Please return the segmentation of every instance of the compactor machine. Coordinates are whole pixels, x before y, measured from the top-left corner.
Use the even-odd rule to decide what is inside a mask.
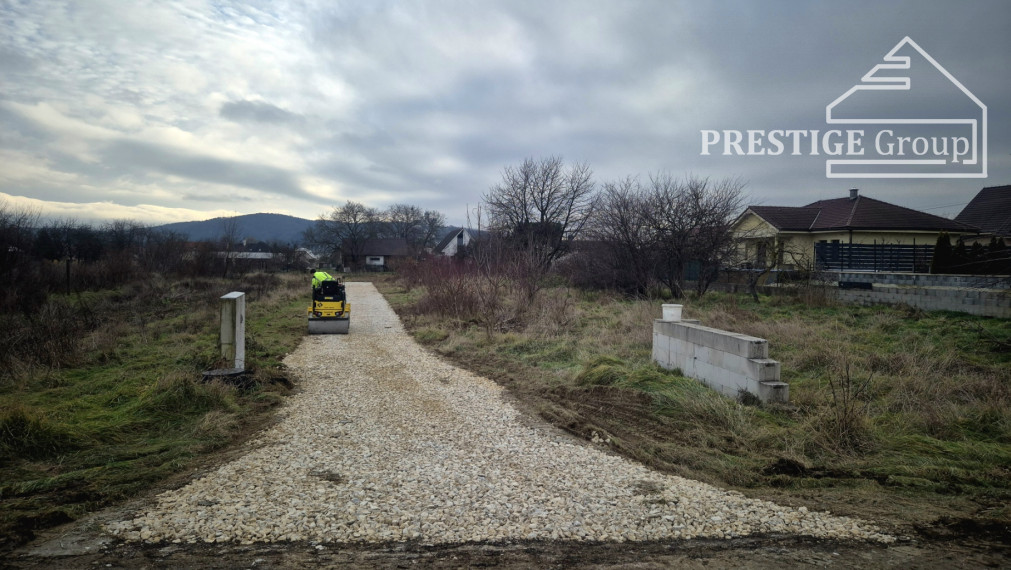
[[[318,271],[313,274],[312,285],[312,303],[308,310],[308,334],[345,334],[349,333],[350,317],[350,305],[347,301],[344,282],[323,271]]]

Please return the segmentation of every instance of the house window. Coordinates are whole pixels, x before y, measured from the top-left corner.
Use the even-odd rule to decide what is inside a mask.
[[[367,258],[367,263],[370,264],[382,264],[384,259],[380,256],[370,256],[368,257]]]

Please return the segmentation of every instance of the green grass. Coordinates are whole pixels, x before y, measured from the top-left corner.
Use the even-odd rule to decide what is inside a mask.
[[[764,497],[817,490],[825,508],[876,517],[885,514],[903,523],[943,513],[956,517],[989,517],[1011,522],[1006,505],[1011,498],[1011,350],[1011,326],[1008,321],[948,312],[927,312],[901,307],[859,307],[836,304],[818,298],[764,297],[757,303],[748,296],[716,293],[685,301],[685,318],[699,318],[703,324],[769,339],[771,356],[782,363],[782,378],[790,383],[790,406],[731,401],[674,371],[661,370],[651,362],[652,319],[660,317],[660,301],[623,300],[607,293],[544,289],[522,323],[489,337],[478,324],[426,311],[421,287],[407,293],[393,282],[379,285],[419,341],[462,365],[501,381],[530,409],[579,436],[609,435],[614,450],[661,469],[707,481],[735,486]],[[867,396],[848,403],[852,413],[844,414],[847,403],[832,397],[830,383],[848,382],[868,384]],[[876,505],[865,512],[853,503]]]
[[[139,283],[114,291],[89,292],[55,301],[89,314],[93,325],[80,337],[77,353],[64,355],[60,366],[33,366],[25,373],[0,379],[0,544],[13,545],[31,537],[32,530],[63,521],[143,491],[192,465],[194,460],[243,437],[262,423],[287,390],[281,358],[296,347],[304,333],[305,280],[300,276],[251,275],[237,280],[203,279]],[[252,382],[241,387],[201,380],[203,370],[224,366],[217,349],[218,297],[232,290],[247,291],[246,360]]]

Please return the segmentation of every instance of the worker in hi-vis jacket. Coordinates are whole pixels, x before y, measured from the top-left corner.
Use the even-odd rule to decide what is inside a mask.
[[[323,281],[330,280],[334,280],[334,278],[328,273],[324,271],[317,271],[313,274],[312,283],[312,288],[315,289],[319,288]]]

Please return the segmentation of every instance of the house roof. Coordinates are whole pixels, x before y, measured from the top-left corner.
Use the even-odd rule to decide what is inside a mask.
[[[488,231],[471,229],[462,227],[456,227],[450,229],[439,243],[435,247],[433,251],[442,252],[456,237],[461,231],[465,231],[471,236],[470,240],[475,241],[480,240],[491,234]]]
[[[453,241],[463,228],[459,227],[456,227],[449,230],[435,247],[433,251],[437,252],[441,252]]]
[[[750,210],[781,231],[886,230],[977,232],[977,226],[904,207],[860,195],[853,198],[846,197],[819,201],[800,207],[750,206]]]
[[[977,226],[984,232],[1002,236],[1011,236],[1011,185],[1000,186],[983,188],[963,209],[956,217],[956,221]]]
[[[366,240],[362,247],[362,255],[371,256],[407,256],[411,254],[410,249],[406,240],[402,238],[381,238]]]
[[[752,206],[748,208],[780,231],[808,231],[816,220],[820,212],[819,208],[764,206]]]

